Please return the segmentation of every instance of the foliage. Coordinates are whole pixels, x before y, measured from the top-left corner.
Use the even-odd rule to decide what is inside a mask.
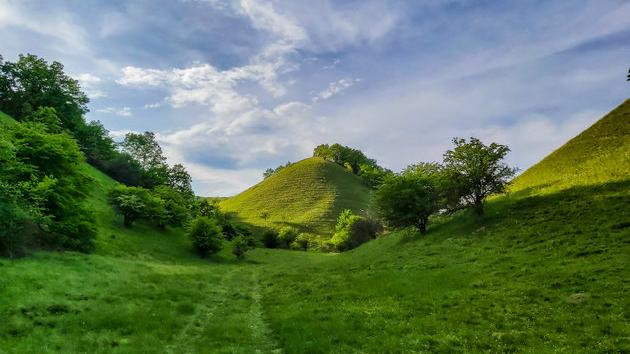
[[[160,217],[161,221],[160,227],[164,227],[167,225],[176,227],[185,225],[190,217],[190,210],[192,207],[191,200],[187,198],[185,194],[183,194],[168,186],[159,186],[154,189],[152,194],[162,201],[164,214]]]
[[[240,235],[233,240],[232,247],[233,245],[232,253],[239,259],[245,258],[245,253],[249,250],[254,248],[251,237]]]
[[[307,251],[311,242],[312,236],[307,233],[299,233],[293,242],[291,242],[290,247],[292,249],[298,250]]]
[[[213,220],[206,217],[200,216],[193,220],[190,226],[189,235],[193,241],[193,245],[198,254],[203,258],[210,254],[214,254],[221,250],[223,241],[221,229],[219,225]]]
[[[504,192],[507,185],[517,170],[501,162],[510,150],[507,146],[494,143],[487,145],[483,144],[479,139],[472,138],[468,141],[456,137],[453,141],[455,148],[444,153],[444,165],[461,196],[460,200],[463,205],[472,206],[478,215],[483,215],[483,203],[490,194]]]
[[[183,196],[187,196],[191,198],[194,196],[193,190],[191,184],[192,180],[191,177],[182,164],[176,164],[168,169],[167,181],[167,185],[179,193]]]
[[[92,215],[82,205],[91,180],[86,176],[82,167],[83,156],[75,141],[65,133],[50,133],[47,127],[41,123],[28,122],[22,123],[8,122],[0,124],[0,192],[4,218],[3,222],[7,232],[4,238],[4,245],[18,244],[17,239],[22,236],[18,231],[28,222],[37,224],[43,233],[37,238],[38,243],[48,246],[65,248],[83,251],[91,251],[95,234]],[[0,252],[13,253],[7,246]],[[46,114],[49,110],[40,110],[39,113]]]
[[[163,154],[162,150],[155,137],[155,134],[151,132],[146,132],[142,133],[128,133],[121,145],[122,151],[130,156],[138,162],[143,171],[142,178],[142,186],[146,188],[152,188],[159,185],[163,185],[169,183],[169,168],[166,162],[166,158]]]
[[[344,210],[339,216],[334,235],[328,242],[338,251],[346,251],[355,248],[364,243],[376,238],[376,236],[382,229],[379,223],[365,217],[353,214],[351,210]]]
[[[27,55],[20,55],[17,62],[4,62],[0,56],[0,109],[18,120],[25,120],[41,107],[49,107],[54,109],[61,122],[61,127],[75,133],[84,123],[83,114],[88,111],[87,106],[89,99],[80,89],[79,83],[64,73],[64,66],[58,62],[48,64],[45,60],[34,55]]]
[[[149,217],[151,215],[150,206],[154,204],[150,200],[152,197],[149,190],[141,187],[129,187],[121,185],[114,189],[112,189],[109,195],[109,202],[119,214],[123,215],[123,222],[126,227],[131,227],[136,220]]]
[[[418,228],[422,234],[426,233],[429,217],[439,210],[439,206],[440,192],[433,178],[429,175],[422,173],[401,173],[387,178],[375,193],[374,199],[378,212],[381,217],[389,226],[396,227],[405,227],[414,226]]]
[[[282,248],[289,248],[292,242],[295,241],[299,233],[297,229],[293,227],[289,226],[284,226],[286,227],[281,228],[278,234],[278,245]]]
[[[266,169],[263,173],[263,178],[265,179],[275,174],[285,168],[290,166],[293,163],[289,161],[284,165],[279,165],[278,167],[274,168],[270,168]]]
[[[274,230],[265,230],[262,235],[262,239],[263,245],[267,248],[276,248],[278,245],[278,233]]]

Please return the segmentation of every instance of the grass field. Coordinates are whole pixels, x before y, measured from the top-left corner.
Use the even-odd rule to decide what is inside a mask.
[[[200,260],[194,255],[182,229],[172,229],[162,232],[141,224],[131,230],[123,229],[105,202],[105,194],[116,183],[93,169],[87,170],[96,182],[90,202],[97,213],[99,228],[96,255],[40,252],[19,260],[0,259],[0,353],[84,352],[155,353],[273,353],[407,353],[428,352],[630,353],[630,179],[630,165],[602,150],[594,158],[574,157],[579,149],[563,147],[517,180],[509,194],[491,199],[483,222],[466,212],[432,220],[429,234],[422,237],[408,230],[389,234],[342,255],[256,248],[244,261],[236,261],[226,249],[209,260]],[[570,141],[571,146],[624,146],[630,138],[628,132],[618,137],[618,144],[609,143],[608,133],[597,136],[590,130],[581,136],[592,137],[587,144],[580,138]],[[617,118],[595,126],[602,131],[622,129],[630,107],[626,103],[613,113]],[[585,173],[587,166],[599,166],[596,172]],[[563,164],[566,168],[547,171]]]
[[[358,177],[347,171],[338,165],[320,158],[309,158],[293,164],[236,196],[223,201],[219,204],[224,211],[233,213],[244,222],[257,226],[276,228],[287,225],[295,226],[304,231],[313,233],[326,238],[331,237],[338,215],[345,209],[351,209],[358,214],[364,212],[368,209],[369,201],[369,191]]]

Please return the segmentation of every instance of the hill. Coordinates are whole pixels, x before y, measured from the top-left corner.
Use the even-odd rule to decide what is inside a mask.
[[[519,177],[512,193],[490,199],[483,223],[468,212],[435,218],[426,238],[409,231],[394,232],[344,254],[326,257],[267,251],[257,259],[267,261],[263,298],[272,331],[278,334],[280,346],[290,353],[363,352],[377,353],[390,352],[462,353],[467,352],[630,352],[630,284],[627,277],[630,261],[630,177],[628,171],[628,101]]]
[[[328,237],[332,232],[336,220],[340,212],[345,209],[351,209],[358,214],[364,212],[368,209],[369,201],[369,190],[363,183],[360,178],[336,164],[320,158],[307,158],[283,169],[254,186],[239,194],[220,203],[222,210],[236,214],[241,220],[255,226],[276,228],[286,225],[296,226],[305,231]]]
[[[624,180],[630,176],[630,98],[620,105],[589,128],[568,142],[522,174],[515,180],[511,189],[516,192],[529,188],[546,189],[551,191],[578,185],[598,184]]]

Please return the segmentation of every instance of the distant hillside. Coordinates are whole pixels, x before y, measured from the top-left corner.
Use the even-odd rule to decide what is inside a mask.
[[[233,212],[244,221],[253,225],[269,227],[280,227],[284,225],[294,225],[306,231],[327,236],[331,233],[338,214],[344,209],[349,208],[356,212],[361,212],[367,209],[369,201],[369,190],[358,177],[347,171],[338,165],[320,158],[309,158],[293,164],[245,191],[220,203],[221,208],[227,212]]]
[[[513,192],[531,188],[555,190],[577,185],[598,184],[628,179],[630,175],[630,98],[609,113],[588,129],[569,141],[544,159],[529,169],[516,179],[512,187]]]

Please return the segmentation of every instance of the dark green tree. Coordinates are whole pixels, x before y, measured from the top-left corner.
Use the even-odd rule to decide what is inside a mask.
[[[402,227],[415,226],[422,234],[426,233],[430,216],[439,210],[439,190],[432,178],[423,174],[417,173],[405,173],[387,177],[375,193],[375,202],[378,212],[381,217],[389,226],[396,227]]]
[[[223,242],[223,238],[220,226],[212,219],[201,216],[193,220],[190,226],[189,235],[191,238],[196,251],[202,258],[207,256],[209,254],[214,254],[221,250]]]
[[[502,161],[510,150],[507,146],[494,143],[486,145],[476,138],[472,138],[468,141],[456,137],[453,141],[455,148],[444,153],[444,167],[459,196],[459,202],[464,206],[471,206],[479,216],[483,215],[485,199],[491,194],[503,192],[511,179],[516,173],[518,169],[510,167]]]
[[[74,133],[84,124],[83,115],[88,111],[87,104],[90,99],[81,91],[78,81],[65,74],[63,65],[58,62],[48,63],[43,59],[31,54],[20,55],[17,62],[5,62],[0,55],[0,110],[1,110],[19,120],[25,119],[40,107],[49,107],[54,108],[61,122],[62,127]]]

